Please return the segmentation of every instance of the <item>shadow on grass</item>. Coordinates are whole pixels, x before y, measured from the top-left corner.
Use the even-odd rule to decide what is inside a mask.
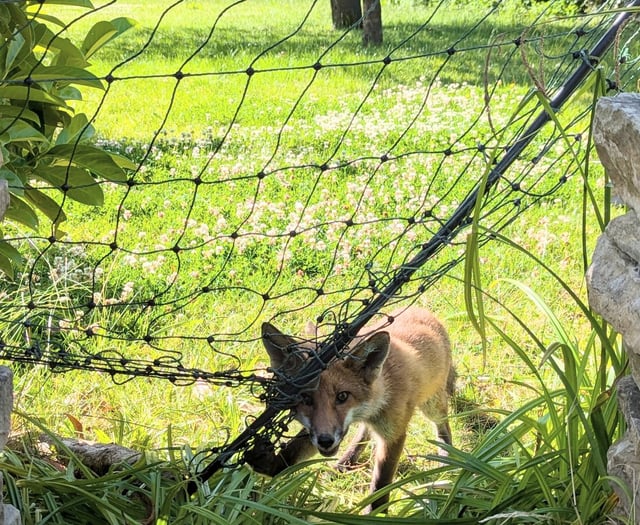
[[[382,67],[385,57],[391,57],[391,66],[387,67],[388,73],[399,82],[409,83],[423,77],[435,76],[444,83],[482,84],[486,69],[490,80],[529,85],[531,65],[523,62],[521,47],[538,69],[543,57],[542,46],[544,42],[544,74],[551,74],[558,66],[558,62],[584,48],[590,32],[578,37],[567,22],[535,28],[503,24],[490,18],[474,28],[468,23],[398,23],[384,26],[384,45],[364,47],[361,41],[361,32],[356,30],[346,33],[305,26],[298,32],[288,35],[267,28],[248,33],[244,30],[229,28],[216,29],[209,39],[209,28],[202,28],[158,30],[151,38],[151,29],[142,29],[128,39],[120,39],[101,51],[100,59],[108,63],[118,64],[128,61],[134,64],[144,62],[175,63],[178,67],[186,62],[181,71],[199,74],[218,74],[228,71],[243,71],[250,67],[256,70],[272,69],[309,68],[318,63],[343,69],[346,75],[361,77],[370,70],[372,64],[377,68]],[[524,46],[517,45],[522,38],[529,40]]]

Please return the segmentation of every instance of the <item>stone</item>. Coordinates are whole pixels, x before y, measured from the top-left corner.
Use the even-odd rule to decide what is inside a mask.
[[[636,516],[640,516],[640,390],[630,375],[621,379],[617,385],[618,400],[627,422],[627,431],[621,439],[612,445],[607,454],[608,463],[607,468],[609,474],[620,478],[630,488],[631,502],[625,491],[618,485],[613,482],[612,486],[620,501],[621,507],[628,514],[633,507]]]
[[[12,505],[3,505],[4,517],[1,525],[21,525],[22,521],[21,520],[21,516],[19,510]]]
[[[612,325],[622,335],[623,347],[629,357],[631,375],[620,379],[616,386],[618,403],[626,421],[627,430],[624,436],[610,447],[607,457],[609,474],[620,479],[626,488],[616,483],[611,484],[619,499],[621,513],[625,516],[635,516],[629,523],[640,524],[640,388],[640,280],[640,94],[621,94],[615,97],[604,97],[599,99],[594,116],[593,137],[599,157],[613,185],[613,195],[630,209],[626,214],[612,220],[598,240],[586,278],[590,306]]]
[[[4,449],[6,443],[10,432],[11,419],[11,415],[13,404],[13,375],[11,369],[4,366],[0,366],[0,450]]]
[[[11,424],[11,415],[13,404],[13,375],[11,369],[4,366],[0,366],[0,451],[4,448],[10,432]],[[21,525],[21,517],[19,512],[14,506],[7,504],[2,504],[2,476],[0,472],[0,525]]]
[[[634,352],[633,349],[629,348],[625,345],[627,357],[628,357],[629,366],[631,371],[631,375],[636,379],[636,383],[640,384],[639,377],[640,379],[640,353]]]
[[[6,179],[0,179],[0,220],[2,220],[5,214],[10,202],[10,195],[8,187],[8,183]]]
[[[623,336],[626,344],[632,351],[640,352],[640,222],[633,210],[612,220],[598,240],[592,258],[592,262],[586,274],[589,304]]]
[[[613,185],[613,195],[638,213],[640,212],[640,94],[624,93],[613,97],[603,97],[598,100],[594,116],[593,137],[598,155]]]
[[[630,375],[620,379],[616,387],[619,406],[624,414],[627,424],[627,430],[626,434],[633,444],[636,454],[640,453],[640,389]],[[639,478],[636,482],[640,482]],[[640,461],[640,456],[637,460]]]

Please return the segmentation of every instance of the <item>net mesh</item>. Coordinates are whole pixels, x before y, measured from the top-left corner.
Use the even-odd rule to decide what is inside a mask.
[[[106,202],[98,209],[76,203],[83,185],[40,186],[40,190],[59,202],[71,225],[62,237],[55,220],[42,219],[38,235],[6,225],[4,239],[29,255],[25,270],[3,289],[1,357],[15,362],[44,363],[57,372],[77,369],[107,373],[118,383],[140,376],[167,380],[182,385],[200,381],[228,387],[246,386],[269,406],[238,438],[213,451],[222,453],[203,474],[204,478],[259,436],[274,440],[287,428],[288,415],[279,412],[291,405],[297,385],[314,377],[372,317],[417,300],[431,285],[465,258],[465,237],[478,204],[479,243],[486,243],[531,207],[583,173],[583,159],[590,154],[589,125],[595,85],[610,93],[631,88],[637,80],[637,64],[627,52],[638,28],[628,22],[633,11],[608,2],[592,14],[557,21],[550,8],[528,27],[501,27],[498,16],[504,2],[464,14],[464,28],[453,32],[445,22],[450,3],[443,1],[419,12],[425,16],[404,27],[385,26],[386,45],[353,54],[358,28],[319,32],[317,20],[327,16],[325,2],[297,2],[295,24],[238,36],[228,20],[251,15],[251,1],[232,2],[211,13],[207,31],[189,33],[171,23],[189,4],[179,0],[160,11],[154,26],[142,30],[141,37],[104,54],[99,75],[105,88],[87,104],[92,125],[129,125],[135,136],[94,138],[102,148],[133,160],[135,166],[121,182],[98,181]],[[247,364],[245,346],[259,338],[259,322],[284,319],[302,312],[317,324],[318,355],[293,382],[271,380]],[[153,52],[167,57],[166,66],[148,71],[138,65]],[[184,107],[201,109],[208,121],[195,131]],[[88,15],[84,13],[69,21],[55,38],[65,38]],[[344,79],[328,106],[323,93],[336,77]],[[225,59],[240,50],[255,50],[244,63]],[[152,83],[154,100],[137,100],[136,93]],[[118,0],[96,7],[94,13],[105,16]],[[3,80],[4,85],[26,85],[25,77]],[[398,84],[398,78],[414,78],[412,84]],[[570,100],[572,111],[559,111]]]

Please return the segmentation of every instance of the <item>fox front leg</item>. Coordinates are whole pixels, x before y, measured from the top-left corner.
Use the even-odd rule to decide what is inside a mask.
[[[274,476],[278,474],[288,467],[313,456],[316,450],[310,440],[309,434],[307,430],[302,430],[294,437],[284,445],[280,453],[275,454],[275,448],[271,442],[265,438],[258,438],[253,447],[247,450],[244,455],[245,461],[258,473],[270,476]]]
[[[355,467],[362,452],[370,438],[369,432],[366,426],[361,423],[357,431],[348,448],[338,462],[336,466],[339,471],[343,472],[351,469]]]
[[[402,434],[391,441],[387,441],[379,438],[376,443],[375,460],[370,488],[372,493],[390,484],[395,476],[407,434]],[[387,492],[372,502],[364,512],[369,513],[377,508],[389,502],[389,493]]]

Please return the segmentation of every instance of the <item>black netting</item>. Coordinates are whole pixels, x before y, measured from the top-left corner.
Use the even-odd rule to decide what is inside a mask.
[[[228,17],[241,15],[248,2],[234,2],[212,15],[208,33],[182,34],[171,26],[172,15],[184,5],[179,1],[166,8],[144,38],[112,58],[113,67],[98,75],[106,89],[92,102],[89,120],[97,128],[115,112],[127,113],[112,102],[147,82],[157,86],[157,99],[148,101],[148,114],[129,117],[142,123],[137,137],[93,138],[103,149],[129,157],[136,165],[121,182],[97,180],[104,194],[105,206],[89,210],[75,202],[83,185],[38,185],[39,191],[57,201],[70,222],[83,221],[87,227],[59,235],[57,217],[41,218],[38,235],[6,225],[4,240],[28,254],[28,264],[5,289],[0,313],[2,358],[13,361],[46,364],[55,372],[77,369],[109,373],[118,382],[141,376],[188,384],[198,380],[229,387],[246,385],[269,406],[202,474],[207,477],[260,434],[276,439],[284,430],[287,418],[279,413],[288,406],[296,385],[272,382],[243,365],[241,346],[258,338],[259,322],[307,309],[319,324],[318,359],[309,361],[297,382],[315,376],[371,317],[415,300],[464,257],[464,233],[480,200],[480,243],[487,242],[535,203],[550,196],[580,172],[585,155],[589,155],[589,122],[596,83],[611,93],[632,88],[638,78],[637,65],[626,51],[638,28],[628,23],[633,11],[608,2],[595,13],[558,21],[547,11],[528,27],[501,27],[495,22],[502,3],[467,16],[466,30],[451,36],[441,22],[443,12],[457,5],[443,1],[433,5],[429,16],[405,28],[384,27],[387,45],[362,52],[356,62],[343,52],[359,29],[332,32],[310,61],[300,61],[294,51],[316,38],[310,19],[320,7],[317,1],[301,3],[297,26],[279,33],[233,36],[224,24]],[[206,108],[210,90],[223,90],[232,102],[224,115],[210,106],[211,122],[204,130],[185,132],[187,115],[175,113],[187,86],[201,95],[192,104]],[[327,78],[347,73],[367,78],[366,90],[346,84],[331,107],[316,107],[317,94],[326,88]],[[239,44],[256,50],[253,58],[238,69],[209,69],[208,58],[232,53]],[[152,51],[164,53],[176,69],[139,72],[136,61]],[[282,93],[278,105],[266,105],[261,92],[274,86]],[[0,86],[30,86],[35,80],[29,76],[0,80]],[[409,86],[396,83],[397,72],[411,70],[416,82]],[[228,306],[216,317],[197,317],[216,302]],[[198,356],[217,354],[215,369],[202,369]],[[189,52],[174,57],[171,41],[187,41]],[[94,232],[96,218],[112,224],[109,234]],[[252,121],[260,111],[271,114],[268,127]],[[79,15],[58,34],[65,37],[85,15]],[[162,229],[148,230],[151,216],[162,221]],[[571,112],[559,111],[570,100]],[[40,64],[49,60],[45,49]]]

